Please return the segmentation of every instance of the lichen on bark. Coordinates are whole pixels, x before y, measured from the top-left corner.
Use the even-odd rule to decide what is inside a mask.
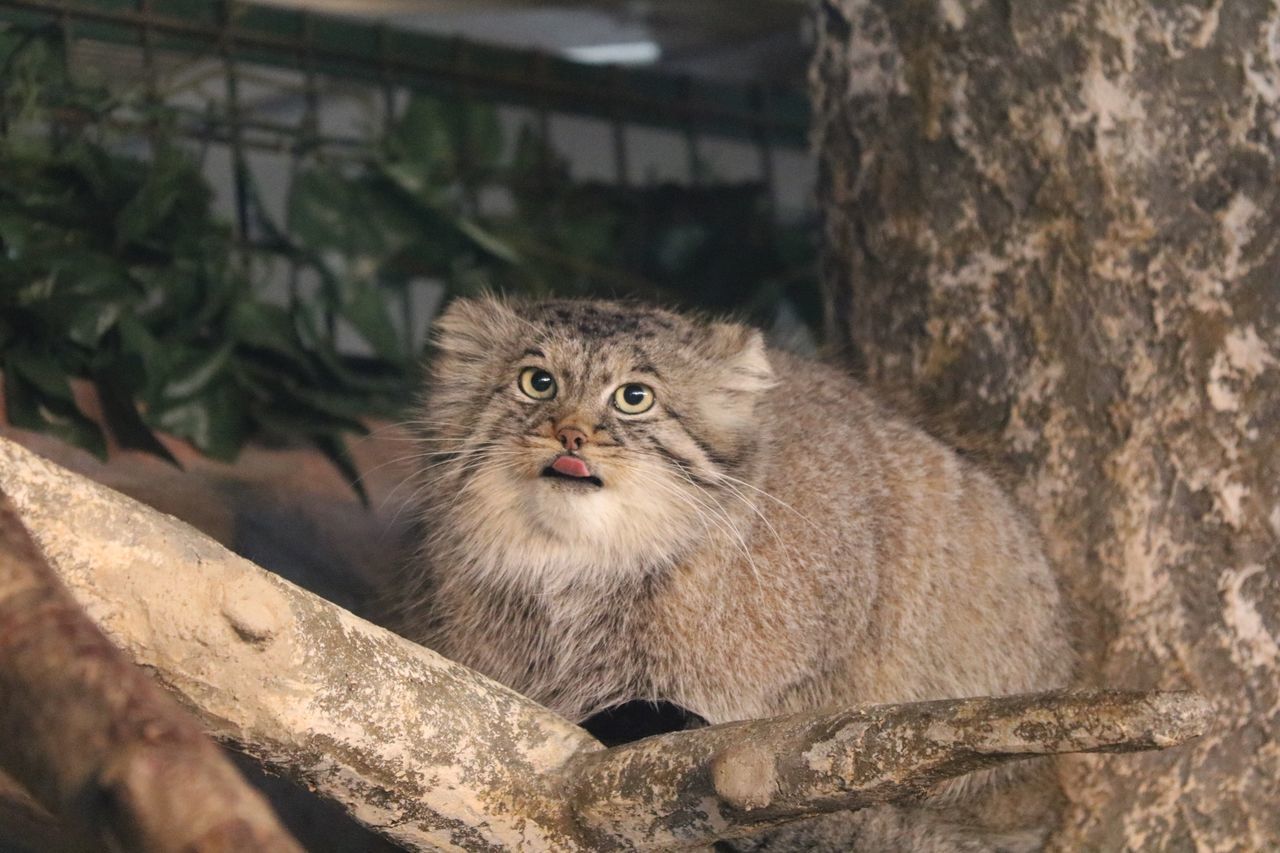
[[[819,35],[812,75],[826,240],[824,274],[831,335],[853,364],[877,385],[911,389],[954,420],[956,429],[993,440],[1016,475],[1019,498],[1034,511],[1078,613],[1086,676],[1093,683],[1139,688],[1193,687],[1210,695],[1226,723],[1193,748],[1129,759],[1086,756],[1061,762],[1069,804],[1057,842],[1067,849],[1196,847],[1266,849],[1280,840],[1280,502],[1280,140],[1280,5],[1262,0],[1179,2],[1084,0],[1054,4],[973,0],[826,0],[816,9]]]

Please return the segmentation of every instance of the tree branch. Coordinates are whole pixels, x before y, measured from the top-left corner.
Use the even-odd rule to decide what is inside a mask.
[[[721,725],[655,737],[587,756],[575,768],[575,806],[585,822],[642,849],[674,841],[688,843],[744,836],[776,824],[821,813],[918,798],[942,781],[1019,759],[1056,753],[1161,749],[1201,735],[1208,724],[1210,709],[1204,700],[1192,693],[1141,693],[1110,691],[1062,691],[1014,696],[871,706],[830,714],[813,713]]]
[[[939,781],[1030,754],[1167,747],[1200,733],[1208,716],[1203,701],[1183,694],[1068,693],[863,708],[837,714],[807,714],[672,733],[607,751],[587,733],[523,696],[352,615],[237,557],[186,526],[36,457],[0,438],[0,482],[65,583],[108,635],[195,711],[213,734],[342,804],[360,821],[413,851],[443,847],[619,850],[705,843],[790,819],[917,795]]]
[[[0,484],[74,596],[112,640],[188,705],[214,736],[249,753],[274,770],[299,781],[343,805],[359,821],[409,849],[502,846],[570,850],[585,846],[554,775],[572,755],[601,747],[589,734],[530,700],[432,652],[358,618],[231,553],[184,524],[52,464],[0,438]]]
[[[108,848],[144,851],[205,851],[236,848],[300,853],[301,849],[284,831],[262,797],[240,775],[191,718],[120,653],[80,609],[45,562],[4,493],[0,489],[0,764],[46,808],[77,823],[87,835]],[[24,820],[39,820],[39,813],[28,805],[20,814]]]

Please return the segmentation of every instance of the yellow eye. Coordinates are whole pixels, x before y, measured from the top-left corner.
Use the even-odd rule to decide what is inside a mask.
[[[518,384],[523,393],[534,399],[543,400],[548,400],[555,397],[557,389],[556,381],[550,373],[540,368],[526,367],[520,372]]]
[[[614,405],[620,412],[633,415],[642,413],[649,410],[655,402],[655,397],[653,389],[646,385],[638,383],[628,383],[617,388],[614,394]]]

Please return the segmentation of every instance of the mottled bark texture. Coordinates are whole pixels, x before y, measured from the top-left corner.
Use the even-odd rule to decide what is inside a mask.
[[[825,0],[817,6],[818,44],[812,77],[827,246],[823,267],[832,336],[875,385],[914,391],[1005,452],[1078,609],[1086,679],[1111,686],[1198,689],[1216,704],[1221,725],[1195,746],[1134,758],[1083,757],[1061,762],[1069,805],[1056,841],[1066,849],[1275,849],[1280,835],[1280,337],[1280,4],[1258,0],[1081,0],[1047,3],[1024,0]]]
[[[8,440],[0,439],[0,483],[60,578],[108,637],[194,711],[212,735],[345,806],[355,819],[408,849],[583,849],[566,803],[549,788],[553,775],[569,757],[601,746],[586,732],[500,685],[373,625],[245,561],[189,527],[44,460]]]
[[[101,847],[152,853],[253,850],[269,853],[301,853],[301,847],[287,835],[260,794],[245,781],[194,720],[107,640],[58,580],[19,519],[10,500],[0,488],[0,765],[36,796],[41,805],[70,822]],[[40,813],[17,796],[8,802],[26,821],[39,822]]]
[[[871,706],[831,714],[809,713],[714,726],[650,738],[593,754],[577,766],[575,806],[580,820],[640,850],[742,837],[790,820],[836,811],[918,799],[943,781],[1025,757],[1080,751],[1124,751],[1162,749],[1202,735],[1210,719],[1208,704],[1195,693],[1118,693],[1105,691],[1065,692]]]
[[[110,637],[185,702],[214,734],[342,804],[360,821],[411,850],[455,849],[622,850],[686,847],[741,835],[784,820],[913,797],[943,780],[1025,757],[1066,751],[1160,749],[1200,735],[1210,716],[1202,698],[1187,694],[1064,693],[871,707],[833,714],[805,714],[670,733],[612,750],[543,707],[463,667],[378,628],[236,557],[175,519],[161,515],[0,439],[0,483],[63,582]],[[43,817],[0,784],[0,819],[13,812],[29,825]],[[35,758],[23,780],[38,791],[42,761]],[[25,703],[40,708],[40,691],[25,690]],[[0,659],[0,681],[10,662]]]

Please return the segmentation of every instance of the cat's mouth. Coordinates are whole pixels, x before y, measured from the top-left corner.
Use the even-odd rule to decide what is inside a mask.
[[[540,476],[554,479],[568,483],[579,484],[583,486],[602,487],[603,483],[601,479],[593,474],[585,462],[578,457],[568,454],[563,454],[555,458],[552,463],[543,469]]]

